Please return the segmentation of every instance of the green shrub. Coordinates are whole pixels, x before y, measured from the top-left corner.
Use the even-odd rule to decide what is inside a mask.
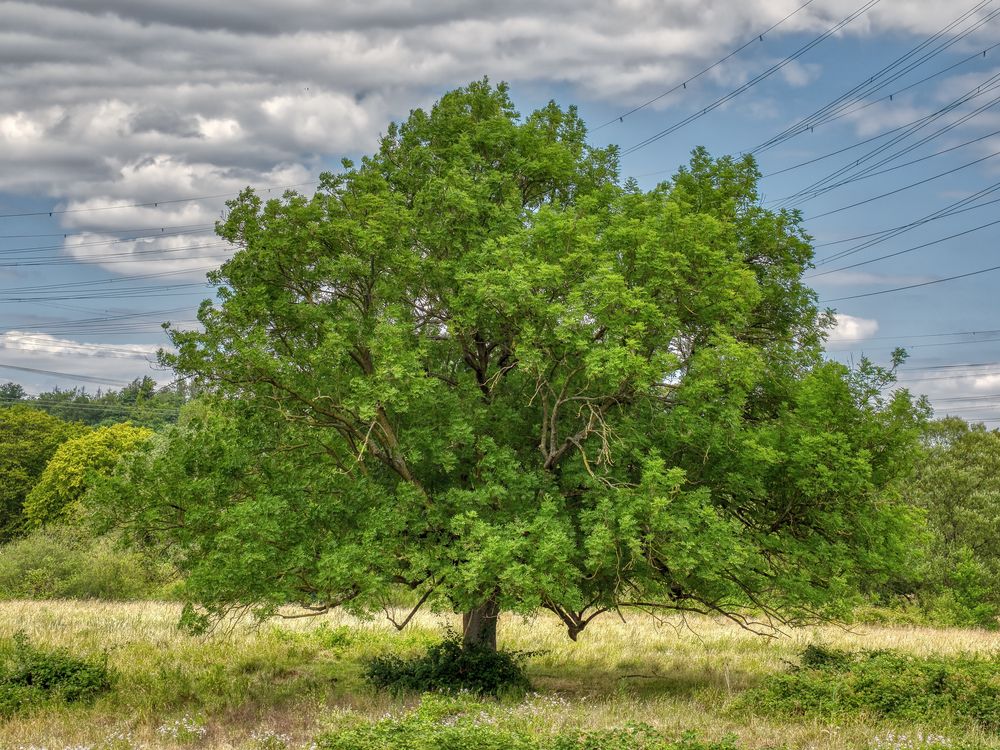
[[[425,695],[415,710],[398,717],[389,717],[373,723],[364,722],[335,730],[320,737],[316,745],[323,750],[703,750],[733,750],[732,739],[714,743],[701,742],[692,734],[685,734],[679,739],[673,739],[650,726],[639,724],[611,730],[549,734],[532,731],[526,722],[518,720],[516,709],[507,704],[485,703],[465,697]]]
[[[28,536],[5,545],[0,550],[0,599],[18,599],[66,598],[120,600],[158,597],[165,594],[171,574],[169,567],[162,563],[156,563],[141,554],[120,550],[111,537],[92,538],[84,529],[64,526],[52,526],[34,532]]]
[[[882,718],[912,721],[928,721],[973,725],[988,731],[1000,731],[1000,654],[989,657],[916,657],[889,651],[848,652],[811,645],[802,654],[801,665],[786,673],[773,676],[761,686],[749,692],[742,702],[748,707],[788,715],[833,717],[850,713],[867,713]]]
[[[475,694],[496,696],[502,693],[522,693],[531,688],[522,664],[528,653],[494,650],[478,645],[464,646],[458,634],[449,633],[444,640],[429,647],[423,655],[407,659],[394,655],[376,657],[367,663],[363,672],[365,679],[377,688],[397,693],[406,692],[446,692],[467,691]]]
[[[38,648],[32,645],[23,633],[17,633],[0,653],[0,716],[9,716],[29,706],[50,701],[83,702],[91,700],[111,688],[111,675],[105,663],[77,658],[62,649],[48,650]]]

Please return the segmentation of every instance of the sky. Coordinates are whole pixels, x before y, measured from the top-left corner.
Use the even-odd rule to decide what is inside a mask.
[[[883,365],[898,345],[911,355],[899,371],[900,384],[930,398],[938,415],[952,414],[1000,428],[1000,105],[1000,0],[573,0],[486,2],[375,0],[213,0],[55,0],[44,2],[0,2],[0,382],[17,381],[33,394],[53,388],[115,388],[148,373],[166,384],[172,375],[155,367],[155,351],[168,343],[159,323],[193,325],[198,302],[213,295],[203,276],[230,252],[211,230],[229,197],[248,185],[276,196],[289,187],[309,194],[319,173],[376,148],[380,133],[415,107],[429,107],[444,91],[483,77],[510,82],[512,97],[525,114],[550,100],[578,106],[595,145],[619,144],[623,174],[648,189],[671,176],[699,144],[715,155],[752,153],[759,162],[763,205],[799,209],[816,248],[816,267],[805,275],[838,322],[826,345],[830,357],[852,364],[865,355]]]

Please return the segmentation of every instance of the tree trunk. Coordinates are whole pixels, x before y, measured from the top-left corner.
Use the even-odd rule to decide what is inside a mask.
[[[467,647],[475,645],[483,646],[493,651],[497,650],[497,625],[499,609],[495,596],[491,596],[487,601],[463,614],[463,645]]]

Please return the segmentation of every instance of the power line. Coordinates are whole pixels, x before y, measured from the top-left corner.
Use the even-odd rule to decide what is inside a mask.
[[[11,218],[61,215],[142,207],[159,207],[157,206],[224,198],[230,198],[234,197],[234,192],[228,192],[211,195],[207,195],[125,204],[99,206],[73,209],[54,209],[50,211],[38,211],[0,214],[0,218]],[[308,185],[317,185],[317,180],[299,183],[255,188],[259,191],[285,190]]]
[[[899,230],[910,229],[923,224],[993,205],[1000,202],[1000,197],[978,204],[954,210],[947,210],[951,207],[946,207],[946,212],[936,212],[909,223],[865,234],[837,240],[814,244],[813,248],[825,247],[875,237],[880,237],[879,242],[889,239],[893,236],[898,236]],[[816,265],[823,265],[853,253],[855,249],[865,249],[870,246],[866,244],[865,247],[851,248],[845,251],[832,254],[818,261]],[[1000,190],[1000,183],[995,183],[992,187],[978,192],[979,197],[990,192]],[[954,206],[967,202],[967,198],[950,205]]]
[[[70,250],[136,242],[144,240],[154,240],[164,237],[175,237],[193,234],[204,234],[210,232],[210,229],[189,229],[167,232],[156,232],[151,234],[139,235],[108,240],[98,240],[73,244],[43,245],[0,249],[0,255],[27,253],[39,251],[62,250]],[[90,234],[66,235],[66,237],[75,236],[85,237],[94,235]]]
[[[870,101],[836,115],[826,118],[812,127],[830,123],[885,101],[892,101],[899,95],[970,61],[984,57],[989,52],[1000,47],[1000,43],[996,43],[953,64],[941,69],[930,75],[881,97]],[[763,178],[789,171],[825,158],[824,156],[764,175]],[[896,131],[892,130],[884,134]]]
[[[211,270],[210,266],[205,268],[185,269],[144,274],[126,277],[118,277],[83,281],[16,287],[5,289],[7,293],[20,292],[29,292],[55,290],[94,286],[108,284],[117,284],[146,279],[161,278],[169,276],[188,274],[188,273]],[[189,286],[206,286],[205,282],[190,283]],[[158,287],[145,287],[155,289]]]
[[[932,246],[1000,224],[999,219],[951,235],[912,247],[890,253],[874,258],[850,264],[808,275],[805,279],[817,278],[830,274],[859,267],[908,253]]]
[[[138,317],[150,317],[155,318],[180,312],[188,312],[190,307],[180,307],[163,310],[145,311],[73,320],[47,323],[27,324],[17,324],[17,329],[55,327],[69,325],[84,325],[95,323],[115,322]]]
[[[915,61],[911,60],[901,71],[896,69],[958,25],[965,22],[987,5],[991,4],[993,0],[981,0],[977,4],[915,47],[900,56],[868,78],[825,105],[752,150],[751,153],[757,153],[772,147],[796,135],[810,131],[815,127],[831,120],[846,108],[890,84],[967,36],[995,17],[999,11],[994,11],[973,24],[971,28],[957,34],[951,39],[940,44],[937,48],[925,53]],[[879,80],[895,70],[895,73],[885,80]]]
[[[878,291],[820,301],[821,304],[875,296],[927,286],[979,275],[985,273],[1000,270],[1000,265],[940,279]]]
[[[94,344],[56,339],[42,335],[24,335],[21,331],[13,330],[0,334],[0,349],[15,349],[34,352],[39,354],[60,356],[61,351],[46,351],[41,347],[49,347],[61,350],[74,350],[80,352],[91,352],[95,358],[102,358],[106,356],[115,358],[146,359],[156,353],[149,351],[141,352],[134,349],[121,349],[101,344]],[[29,346],[16,346],[22,342],[27,342]]]
[[[761,179],[766,179],[836,156],[861,146],[878,140],[892,134],[919,124],[923,123],[938,114],[941,110],[936,111],[880,133],[849,145],[785,168],[762,175]]]
[[[20,371],[38,374],[66,377],[81,381],[124,386],[128,386],[130,382],[123,381],[107,378],[103,378],[73,373],[69,373],[2,363],[0,363],[0,368]]]
[[[961,380],[977,379],[978,378],[1000,376],[1000,371],[991,370],[974,373],[957,373],[945,375],[916,378],[899,377],[898,380],[902,383],[906,384],[910,387],[920,387],[925,383],[944,381],[955,383]]]
[[[964,335],[980,335],[987,334],[991,335],[1000,334],[1000,329],[990,329],[988,330],[979,330],[948,332],[928,334],[908,334],[897,336],[863,337],[839,338],[833,343],[864,341],[893,340],[921,338],[927,338]]]
[[[622,155],[629,155],[663,138],[721,106],[772,75],[800,57],[810,50],[881,2],[881,0],[869,0],[858,9],[778,63],[770,67],[747,82],[695,113],[683,119],[663,130],[624,150]]]
[[[983,362],[981,363],[962,363],[943,365],[917,366],[906,366],[907,371],[917,370],[924,371],[951,369],[962,369],[986,367],[1000,367],[1000,362]]]
[[[80,257],[60,255],[30,257],[24,260],[5,262],[0,261],[0,267],[22,267],[88,264],[109,265],[130,262],[175,262],[189,260],[207,260],[213,256],[205,255],[190,257],[174,257],[152,258],[144,257],[150,255],[161,255],[232,246],[226,241],[170,248],[157,248],[146,250],[138,250],[116,253],[88,254]],[[223,254],[216,254],[221,258]]]
[[[939,402],[964,402],[977,400],[1000,399],[1000,394],[992,393],[994,394],[986,394],[975,396],[949,397],[945,398],[935,398],[934,401]]]
[[[908,184],[890,191],[844,206],[818,214],[809,217],[806,221],[810,221],[828,216],[882,199],[946,176],[996,157],[1000,154],[1000,150],[985,156],[948,170]]]
[[[798,205],[840,186],[851,184],[864,177],[881,166],[893,161],[995,106],[1000,100],[1000,95],[985,104],[912,144],[908,145],[876,162],[859,170],[862,164],[882,154],[934,121],[944,116],[963,104],[977,97],[1000,88],[1000,72],[982,84],[972,93],[963,95],[936,112],[931,114],[917,125],[898,135],[888,142],[876,147],[859,159],[840,168],[791,195],[779,200],[782,206]],[[842,182],[831,184],[831,181],[844,176]],[[858,170],[852,175],[852,170]]]
[[[668,90],[628,111],[617,116],[590,131],[595,132],[617,122],[622,122],[624,118],[633,114],[647,107],[672,93],[682,89],[686,89],[687,85],[727,61],[740,52],[758,42],[762,42],[764,36],[778,27],[816,0],[808,0],[764,31],[756,35],[751,39],[719,60]]]
[[[1000,337],[995,338],[989,338],[966,341],[957,341],[917,344],[908,344],[902,343],[898,344],[907,350],[914,349],[931,348],[964,345],[980,345],[993,342],[1000,342]],[[889,346],[871,347],[866,347],[859,349],[824,349],[829,353],[848,353],[869,351],[890,350],[896,347],[890,345]],[[899,341],[905,341],[905,338],[900,337]]]
[[[943,155],[996,136],[1000,134],[1000,129],[961,143],[885,169],[873,171],[879,165],[875,165],[868,170],[837,183],[826,186],[819,190],[807,194],[797,205],[805,202],[820,195],[835,189],[861,180],[883,175]],[[886,163],[902,155],[902,153],[881,162]],[[923,144],[916,144],[915,147]]]
[[[50,237],[59,237],[64,238],[89,236],[95,234],[138,233],[145,232],[164,233],[168,230],[197,229],[214,229],[214,224],[196,224],[194,225],[166,225],[158,227],[129,228],[125,229],[105,228],[98,228],[76,232],[37,233],[27,234],[0,234],[0,239],[20,239]]]

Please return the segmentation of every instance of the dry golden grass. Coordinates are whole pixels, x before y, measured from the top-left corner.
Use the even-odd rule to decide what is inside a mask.
[[[48,708],[0,724],[0,748],[63,748],[195,747],[211,749],[260,747],[251,733],[270,730],[291,737],[290,747],[306,746],[319,728],[333,726],[346,717],[374,718],[406,708],[407,701],[374,694],[359,682],[360,661],[368,654],[386,649],[412,651],[429,642],[456,620],[442,615],[423,614],[401,635],[382,621],[362,622],[340,612],[306,620],[284,620],[255,629],[243,625],[205,637],[187,636],[176,629],[180,609],[169,603],[0,602],[0,638],[23,629],[36,644],[60,646],[82,655],[105,654],[120,678],[114,691],[91,706]],[[806,628],[772,639],[753,635],[726,621],[704,618],[670,619],[661,624],[641,615],[624,622],[610,617],[594,622],[574,644],[556,620],[542,615],[529,619],[507,617],[500,626],[504,647],[541,652],[530,661],[530,675],[541,694],[520,705],[497,707],[545,732],[579,728],[608,728],[639,720],[674,733],[692,729],[709,739],[735,732],[742,748],[863,748],[884,731],[914,731],[933,727],[897,727],[860,718],[837,725],[812,720],[792,722],[731,710],[735,697],[752,684],[787,666],[808,642],[847,648],[888,648],[916,654],[994,653],[1000,650],[1000,635],[981,631],[911,627],[859,626],[849,631],[832,627]],[[171,737],[158,730],[188,717],[204,727],[204,736]],[[345,626],[351,635],[342,644],[328,635]],[[114,737],[126,735],[132,740],[113,745]]]

